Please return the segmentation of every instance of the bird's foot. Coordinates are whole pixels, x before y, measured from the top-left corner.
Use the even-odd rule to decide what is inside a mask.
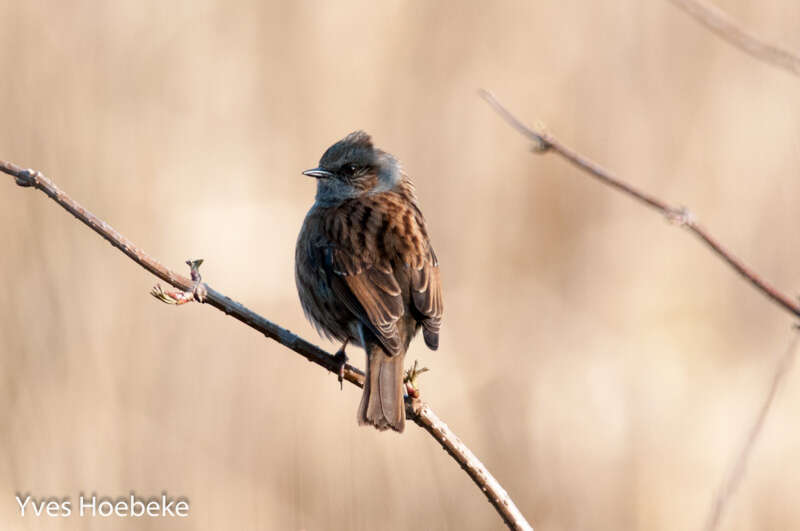
[[[345,348],[347,345],[348,341],[346,341],[339,350],[338,350],[334,356],[334,360],[338,363],[337,373],[340,386],[340,390],[343,389],[344,372],[348,359],[348,358],[345,352]]]

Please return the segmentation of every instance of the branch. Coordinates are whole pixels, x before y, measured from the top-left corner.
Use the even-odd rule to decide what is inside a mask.
[[[795,317],[800,317],[800,304],[778,290],[757,274],[723,246],[720,242],[701,226],[687,209],[671,206],[664,201],[639,190],[619,178],[610,172],[566,146],[549,133],[536,131],[526,126],[509,111],[488,91],[480,90],[479,94],[501,117],[520,133],[534,142],[534,151],[541,153],[553,151],[604,184],[616,189],[664,215],[670,221],[676,223],[693,233],[740,275],[770,300]]]
[[[795,332],[788,348],[776,366],[770,386],[756,418],[750,429],[745,443],[722,483],[712,504],[704,529],[708,531],[714,531],[718,526],[727,503],[735,493],[743,477],[749,457],[761,432],[772,403],[781,383],[793,365],[796,351],[800,337],[800,333]]]
[[[782,68],[800,77],[800,56],[790,51],[777,47],[746,31],[724,12],[712,5],[695,0],[669,0],[675,5],[684,11],[707,28],[734,46],[755,58],[776,67]]]
[[[192,294],[194,299],[208,304],[222,311],[329,371],[338,373],[340,362],[332,355],[313,344],[257,314],[239,303],[220,293],[201,281],[198,273],[195,280],[187,278],[167,268],[141,250],[106,223],[81,206],[40,172],[22,168],[4,161],[0,161],[0,171],[15,177],[17,185],[37,188],[149,272],[178,289]],[[467,473],[511,529],[533,530],[503,488],[480,461],[438,417],[429,406],[414,399],[408,399],[405,404],[408,417],[430,434]],[[343,378],[357,387],[364,387],[364,373],[349,364],[344,367]],[[168,298],[172,295],[155,288],[153,295],[160,299]],[[191,263],[193,278],[197,272],[198,260]],[[173,297],[185,302],[186,297]]]

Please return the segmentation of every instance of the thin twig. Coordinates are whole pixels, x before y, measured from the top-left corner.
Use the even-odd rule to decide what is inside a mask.
[[[81,206],[40,172],[21,168],[11,163],[0,161],[0,171],[15,177],[18,185],[25,187],[36,187],[138,264],[162,280],[184,292],[192,294],[195,300],[206,303],[224,312],[331,372],[338,373],[339,363],[333,355],[252,311],[200,281],[198,272],[195,281],[170,270],[141,250],[106,223]],[[428,405],[409,398],[405,404],[408,417],[425,430],[441,445],[466,472],[484,494],[510,529],[532,530],[531,526],[502,487],[481,462],[439,418]],[[364,373],[349,364],[344,369],[344,379],[358,387],[364,387]],[[154,288],[154,296],[160,299],[174,297],[182,301],[186,299]],[[199,264],[195,260],[192,266],[194,275]]]
[[[696,0],[670,0],[670,1],[720,37],[757,59],[776,67],[782,68],[800,77],[800,55],[771,44],[742,28],[727,14],[715,6]]]
[[[712,250],[739,274],[758,290],[779,306],[796,317],[800,317],[800,304],[780,291],[763,279],[729,251],[714,237],[696,221],[695,217],[685,208],[671,206],[663,200],[645,193],[628,184],[607,170],[563,144],[549,133],[536,131],[526,126],[509,111],[488,91],[480,90],[479,94],[506,121],[519,132],[534,142],[534,151],[539,152],[553,151],[604,184],[616,189],[661,213],[669,220],[682,226],[697,236]]]
[[[744,475],[747,463],[763,427],[771,406],[781,383],[791,368],[795,360],[795,355],[800,337],[800,333],[795,332],[786,351],[779,360],[774,372],[770,386],[756,418],[748,433],[745,443],[732,465],[718,490],[708,516],[704,530],[709,531],[715,530],[720,522],[727,503],[735,493]]]

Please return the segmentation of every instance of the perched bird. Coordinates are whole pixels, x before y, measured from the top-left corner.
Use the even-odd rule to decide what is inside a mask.
[[[295,272],[299,297],[307,318],[328,338],[344,342],[338,354],[343,367],[347,359],[343,351],[349,342],[364,348],[367,359],[366,380],[357,414],[358,423],[372,425],[380,430],[403,431],[405,422],[403,382],[403,364],[406,351],[416,332],[422,327],[425,344],[433,350],[437,350],[443,305],[438,262],[429,240],[424,218],[417,204],[413,183],[393,156],[373,146],[370,136],[357,130],[334,144],[322,155],[318,167],[302,173],[317,179],[316,199],[305,219],[297,241]]]

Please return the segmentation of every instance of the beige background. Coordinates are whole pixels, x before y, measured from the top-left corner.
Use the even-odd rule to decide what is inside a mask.
[[[800,287],[800,97],[800,79],[766,66],[730,47],[665,1],[557,1],[489,3],[0,2],[0,158],[42,170],[66,191],[164,263],[178,269],[186,258],[203,257],[206,281],[255,310],[326,347],[302,316],[293,281],[294,242],[315,185],[301,175],[334,140],[359,127],[402,160],[416,184],[442,266],[446,309],[439,353],[415,341],[409,355],[433,369],[422,380],[424,397],[486,463],[538,529],[699,529],[720,479],[740,446],[790,334],[791,321],[689,236],[628,199],[601,187],[555,156],[531,156],[527,144],[475,96],[478,87],[491,89],[527,122],[543,121],[559,138],[645,189],[691,209],[717,236],[778,286],[794,295]],[[402,437],[358,428],[354,420],[359,393],[351,386],[340,392],[332,376],[217,311],[196,305],[175,309],[148,297],[153,278],[38,193],[16,187],[4,176],[0,198],[0,522],[4,529],[490,529],[502,527],[490,505],[432,439],[413,426]],[[794,370],[780,393],[723,526],[730,530],[800,528],[800,431],[797,427],[800,371]],[[38,496],[123,495],[132,489],[143,496],[166,491],[191,499],[191,518],[183,521],[18,517],[14,492]],[[800,3],[788,0],[755,3],[721,0],[715,3],[768,39],[800,51]]]

